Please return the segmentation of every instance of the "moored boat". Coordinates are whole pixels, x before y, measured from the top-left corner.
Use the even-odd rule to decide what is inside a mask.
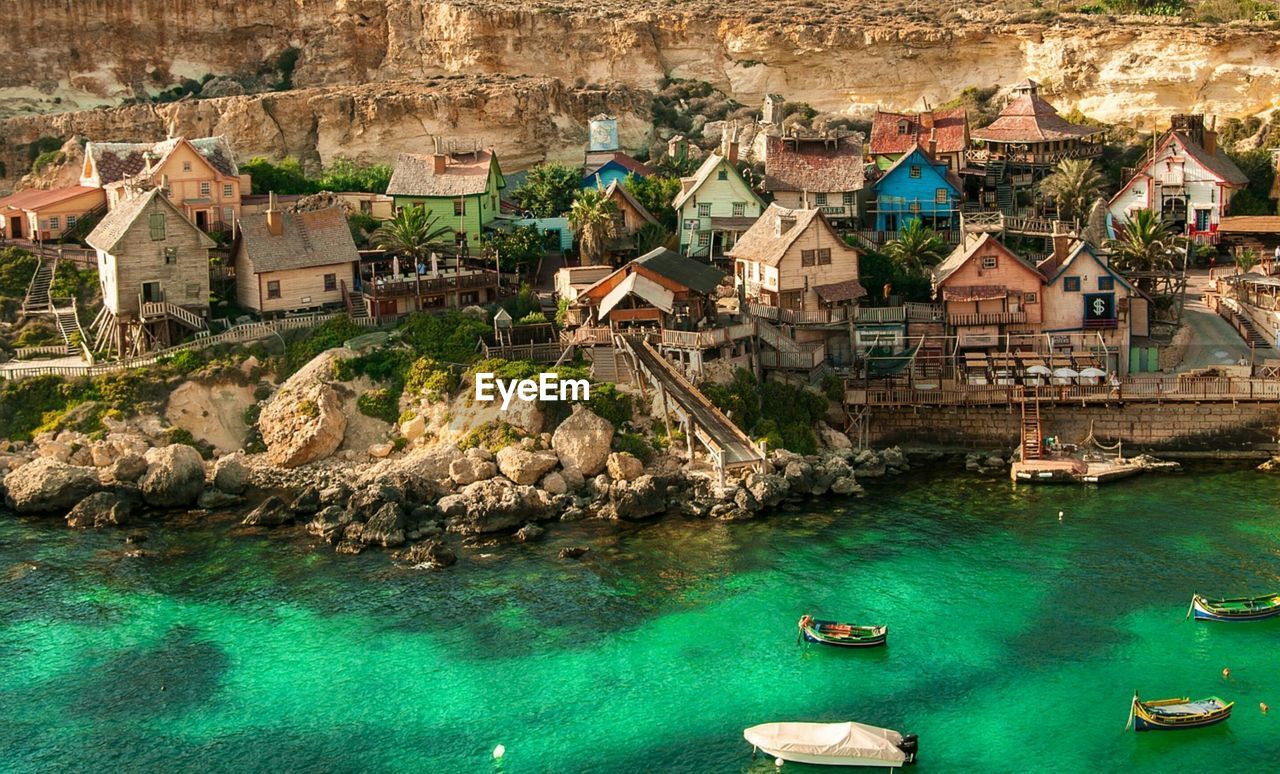
[[[1220,598],[1210,598],[1194,593],[1190,610],[1196,620],[1223,621],[1256,621],[1280,615],[1280,594],[1268,594],[1250,597]]]
[[[825,765],[895,768],[915,762],[918,752],[918,738],[914,735],[903,735],[896,731],[854,722],[830,723],[776,722],[757,725],[744,730],[744,738],[758,750],[785,761]]]
[[[862,626],[827,620],[817,619],[805,614],[799,621],[800,636],[804,641],[839,647],[869,647],[883,645],[887,642],[887,626]]]
[[[1193,701],[1186,697],[1149,701],[1142,701],[1135,692],[1131,706],[1130,720],[1135,732],[1155,730],[1178,730],[1204,727],[1223,722],[1230,716],[1234,703],[1225,701],[1217,696]]]

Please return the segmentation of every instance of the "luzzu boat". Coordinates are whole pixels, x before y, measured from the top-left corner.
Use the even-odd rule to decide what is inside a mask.
[[[1131,703],[1130,721],[1136,732],[1155,730],[1178,730],[1205,727],[1225,721],[1230,715],[1235,702],[1227,702],[1217,697],[1211,697],[1192,701],[1187,697],[1148,701],[1142,701],[1136,692]]]
[[[1191,610],[1195,620],[1224,621],[1256,621],[1280,615],[1280,594],[1269,594],[1252,597],[1220,598],[1209,598],[1195,593],[1192,600]]]
[[[817,619],[804,615],[799,622],[800,634],[804,641],[839,647],[869,647],[883,645],[887,642],[887,626],[862,626]]]

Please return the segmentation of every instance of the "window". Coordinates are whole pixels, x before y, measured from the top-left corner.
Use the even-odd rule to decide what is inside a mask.
[[[176,265],[178,252],[177,247],[165,247],[163,252],[164,258],[164,263],[167,265]]]
[[[711,216],[711,203],[701,203],[697,205],[698,217],[702,218]]]
[[[1063,288],[1065,292],[1079,292],[1081,287],[1081,281],[1079,276],[1070,276],[1064,278]]]
[[[948,203],[949,199],[948,189],[944,188],[937,188],[935,194],[935,203],[944,205]]]
[[[209,197],[211,194],[211,184],[208,182],[201,182],[199,185],[199,195],[202,197]]]
[[[77,221],[77,215],[67,215],[67,227],[72,228],[76,225]]]
[[[703,231],[698,233],[698,242],[699,246],[705,246],[709,245],[710,239],[710,232]]]
[[[192,165],[190,161],[184,161],[182,164],[182,170],[185,172],[192,172]]]
[[[223,189],[223,198],[232,198],[234,194],[233,192],[234,190],[232,184],[224,184]]]
[[[453,202],[454,216],[460,217],[465,215],[465,199],[460,199]]]
[[[812,250],[802,250],[801,253],[802,266],[808,267],[816,265],[816,251]]]
[[[267,299],[277,299],[281,298],[281,289],[279,281],[268,281],[267,286]]]
[[[900,120],[897,125],[897,133],[900,135],[904,135],[909,133],[910,125],[908,121],[904,120]]]
[[[822,248],[817,250],[817,265],[828,265],[832,263],[831,250],[828,248]]]
[[[920,165],[910,165],[909,170],[909,177],[913,179],[917,179],[921,178],[922,171]]]
[[[49,219],[49,225],[50,229],[56,230],[60,228],[60,216],[51,216]]]
[[[803,291],[796,291],[786,291],[781,293],[780,304],[783,308],[794,310],[802,309]]]
[[[223,221],[228,224],[234,223],[234,208],[230,207],[224,207],[222,210]]]
[[[985,270],[993,270],[998,268],[998,256],[985,256],[982,258],[981,267]]]
[[[815,196],[815,202],[816,206],[820,207],[827,206],[828,202],[828,197],[826,193],[816,193]]]
[[[474,292],[460,294],[460,303],[465,306],[470,305],[475,305],[479,303],[479,298],[478,293]]]
[[[850,207],[854,206],[855,202],[855,193],[851,192],[843,192],[843,203],[846,207]]]
[[[165,213],[153,213],[149,215],[149,221],[150,239],[153,241],[163,241],[166,237]]]
[[[734,202],[732,211],[734,217],[744,217],[746,205],[745,202]]]
[[[1106,291],[1114,290],[1114,278],[1110,276],[1099,276],[1097,285],[1099,290]]]
[[[717,177],[718,181],[726,181],[728,178],[728,174],[726,169],[721,168],[718,172]]]
[[[1037,303],[1037,293],[1033,292],[1027,292],[1029,293],[1024,293],[1023,297],[1024,305],[1032,305]]]
[[[332,273],[325,274],[323,278],[325,291],[335,291],[337,288],[337,283],[336,274]]]

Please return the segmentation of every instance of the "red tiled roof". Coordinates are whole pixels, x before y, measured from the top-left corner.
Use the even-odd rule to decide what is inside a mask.
[[[933,128],[936,132],[937,152],[941,154],[965,151],[968,143],[967,112],[963,107],[915,114],[883,112],[878,110],[873,120],[870,142],[871,153],[877,155],[904,153],[917,145],[927,148],[932,130],[922,125],[922,117],[932,116]],[[899,132],[899,123],[907,121],[906,132]]]
[[[842,192],[861,190],[864,185],[865,173],[860,136],[852,135],[837,139],[834,143],[830,140],[786,138],[771,136],[766,139],[765,186],[772,191]]]
[[[89,142],[84,153],[92,159],[100,181],[103,186],[143,173],[147,164],[143,154],[152,153],[152,169],[159,169],[183,142],[187,143],[208,162],[220,175],[233,178],[239,174],[232,151],[225,137],[216,136],[191,139],[173,138],[158,142]]]
[[[33,211],[95,191],[101,193],[101,189],[83,186],[69,186],[44,190],[36,189],[28,189],[20,191],[0,199],[0,209],[10,207],[17,209]]]
[[[588,154],[583,172],[584,178],[591,177],[602,167],[611,161],[616,163],[628,171],[642,177],[653,175],[656,171],[647,165],[638,161],[621,151],[612,151],[614,152]]]
[[[1103,132],[1102,128],[1072,124],[1060,116],[1055,108],[1039,96],[1032,83],[1032,88],[1023,90],[1006,105],[998,118],[987,127],[973,131],[971,136],[976,140],[1008,143],[1019,142],[1036,142],[1080,138]]]

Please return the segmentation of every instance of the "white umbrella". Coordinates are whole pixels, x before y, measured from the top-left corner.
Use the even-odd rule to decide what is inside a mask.
[[[1094,367],[1086,367],[1079,372],[1079,376],[1082,377],[1094,378],[1107,376],[1104,370]]]
[[[1026,373],[1030,375],[1038,375],[1047,376],[1052,375],[1053,372],[1047,366],[1036,364],[1038,365],[1033,365],[1026,369]]]
[[[1057,378],[1077,378],[1080,374],[1076,371],[1067,367],[1061,367],[1052,371],[1052,375]]]

